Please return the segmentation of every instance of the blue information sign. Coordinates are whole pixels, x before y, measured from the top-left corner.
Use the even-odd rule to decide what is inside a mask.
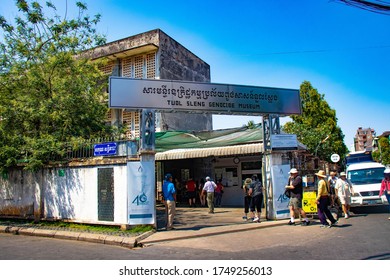
[[[113,142],[111,142],[109,143],[95,144],[94,147],[94,156],[103,156],[116,155],[117,153],[117,143]]]

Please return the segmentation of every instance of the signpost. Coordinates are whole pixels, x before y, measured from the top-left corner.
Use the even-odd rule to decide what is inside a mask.
[[[297,149],[298,145],[297,135],[293,134],[273,134],[275,135],[271,135],[271,146],[272,150],[293,150]]]
[[[154,109],[159,111],[209,113],[233,115],[258,115],[273,114],[286,115],[301,114],[301,107],[299,90],[289,89],[223,84],[191,82],[153,79],[135,79],[111,76],[109,82],[109,105],[111,108],[144,109]]]
[[[95,144],[94,147],[94,156],[109,156],[116,155],[117,153],[117,143],[113,142],[108,142],[110,143]]]
[[[339,162],[340,158],[341,157],[337,154],[332,154],[331,157],[331,161],[335,163]]]
[[[298,115],[302,113],[299,89],[290,89],[237,85],[153,79],[136,79],[113,76],[109,79],[109,108],[128,109],[142,111],[140,162],[153,166],[147,172],[143,167],[139,176],[154,174],[154,137],[153,130],[154,124],[152,123],[154,111],[202,113],[215,114],[263,116],[263,142],[264,146],[263,165],[263,171],[264,185],[268,192],[269,185],[283,185],[290,166],[272,166],[272,149],[289,150],[296,149],[298,145],[296,135],[280,135],[279,116]],[[150,182],[146,185],[143,179],[136,182],[138,186],[144,184],[144,188],[135,194],[137,199],[129,199],[132,203],[128,210],[129,214],[129,223],[133,224],[140,223],[144,219],[153,222],[153,216],[147,202],[146,197],[152,197],[152,193],[145,197],[144,190],[154,188],[154,183]],[[283,196],[277,202],[274,195],[267,195],[272,205],[266,208],[274,212],[273,216],[285,218],[289,216],[287,201]],[[108,146],[106,153],[103,147],[98,147],[99,155],[106,155],[112,148]],[[264,119],[269,120],[266,127]],[[129,185],[133,183],[129,177]],[[274,204],[276,204],[276,211],[274,211]],[[272,184],[272,182],[278,182],[278,184]],[[272,181],[273,175],[276,178]]]

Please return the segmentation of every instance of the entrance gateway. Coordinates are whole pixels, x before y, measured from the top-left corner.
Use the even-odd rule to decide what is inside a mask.
[[[152,79],[136,79],[111,76],[109,80],[109,108],[128,109],[141,111],[140,146],[140,162],[128,162],[128,169],[128,185],[128,221],[129,225],[144,224],[155,224],[155,178],[147,174],[155,174],[155,144],[154,117],[156,111],[222,114],[231,115],[251,115],[263,117],[263,143],[264,147],[263,166],[263,183],[266,189],[267,209],[267,218],[274,219],[278,216],[275,206],[278,199],[275,189],[270,193],[271,188],[277,184],[273,179],[280,180],[281,172],[288,172],[288,166],[273,166],[272,153],[272,135],[280,134],[279,116],[301,114],[301,104],[299,90],[278,88],[226,84],[206,83]],[[284,149],[278,145],[279,150]]]

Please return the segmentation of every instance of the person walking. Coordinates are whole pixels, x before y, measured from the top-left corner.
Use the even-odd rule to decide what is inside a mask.
[[[263,202],[263,187],[261,182],[258,178],[257,175],[253,175],[251,179],[252,179],[252,184],[250,185],[249,194],[251,197],[251,202],[250,207],[253,217],[253,222],[257,222],[260,223],[261,213],[261,209]]]
[[[346,174],[345,172],[341,172],[340,174],[340,178],[336,180],[335,189],[335,196],[336,200],[338,198],[342,206],[342,209],[344,214],[344,218],[347,219],[350,217],[351,196],[353,193],[352,187],[346,178]]]
[[[317,176],[318,180],[318,190],[317,195],[316,202],[318,205],[318,215],[321,223],[321,227],[327,227],[329,228],[337,224],[338,222],[333,216],[328,208],[330,200],[329,195],[328,185],[325,179],[327,177],[324,170],[319,170],[319,172],[314,174]],[[331,222],[330,226],[326,218],[328,218]]]
[[[295,213],[298,212],[304,220],[301,223],[301,225],[306,226],[310,224],[310,222],[307,217],[306,213],[302,208],[302,204],[303,188],[301,175],[300,177],[296,168],[292,168],[289,173],[290,173],[290,175],[286,186],[284,187],[290,191],[289,209],[290,211],[290,220],[287,225],[295,225]]]
[[[203,191],[206,195],[207,202],[209,210],[208,214],[213,214],[214,212],[214,193],[216,188],[216,184],[213,182],[209,176],[207,176],[206,179],[206,181],[203,188]]]
[[[196,193],[196,184],[194,180],[190,177],[187,182],[186,185],[187,195],[190,208],[191,207],[195,207]]]
[[[250,178],[246,178],[243,185],[244,197],[244,216],[241,218],[246,221],[248,220],[248,216],[249,210],[251,203],[251,194],[249,193],[250,187],[252,183],[252,179]]]
[[[203,193],[203,188],[205,183],[203,178],[201,178],[198,188],[198,191],[200,203],[201,207],[204,207],[206,204],[206,196],[204,192]]]
[[[384,193],[386,197],[389,204],[389,213],[390,211],[390,168],[386,168],[384,171],[384,178],[381,183],[381,186],[379,196],[382,196]],[[390,216],[388,219],[390,220]]]
[[[174,185],[172,181],[173,181],[172,175],[169,173],[165,175],[165,179],[163,183],[162,189],[164,200],[165,207],[166,211],[166,230],[170,230],[174,229],[173,227],[173,223],[176,212],[176,190]]]
[[[338,179],[336,175],[338,174],[334,171],[331,171],[330,173],[330,177],[328,178],[329,192],[330,192],[331,206],[335,206],[336,204],[336,195],[335,186]]]
[[[216,207],[220,207],[221,205],[222,196],[224,187],[222,183],[222,181],[220,178],[217,182],[217,186],[215,190],[215,205]]]

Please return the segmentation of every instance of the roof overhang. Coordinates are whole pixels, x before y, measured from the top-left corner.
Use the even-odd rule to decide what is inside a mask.
[[[203,148],[175,149],[156,153],[155,158],[156,161],[173,160],[187,159],[194,158],[202,158],[214,156],[217,157],[221,157],[239,155],[250,155],[261,154],[263,151],[263,143],[255,143],[251,144],[228,146],[223,147]]]
[[[158,46],[154,44],[146,44],[144,45],[131,48],[112,53],[106,50],[91,50],[90,56],[91,56],[93,60],[97,59],[106,58],[104,59],[114,60],[133,56],[146,53],[152,52],[158,50]]]

